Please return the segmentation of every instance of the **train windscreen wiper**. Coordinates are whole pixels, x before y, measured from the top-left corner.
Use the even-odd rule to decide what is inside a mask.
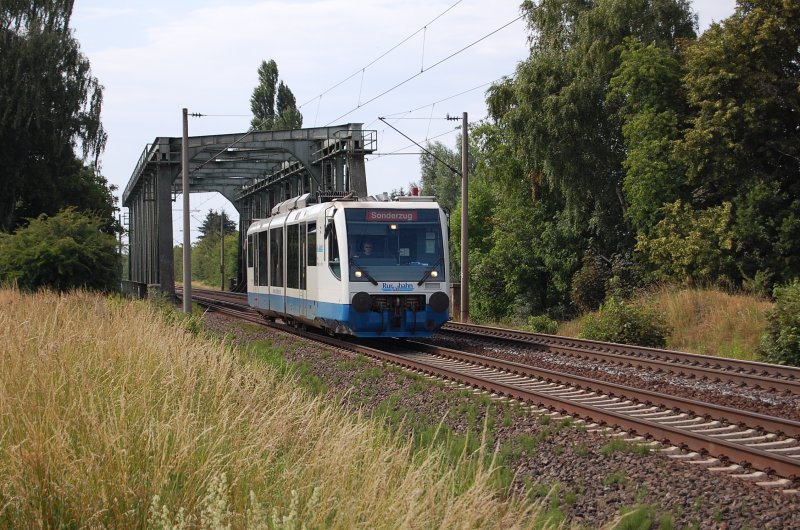
[[[435,264],[428,269],[427,269],[422,278],[418,281],[417,286],[421,286],[443,261],[443,257],[440,257]]]
[[[374,285],[378,286],[378,282],[363,268],[356,263],[354,258],[351,257],[349,261],[351,265],[355,267],[355,269],[363,274],[366,279],[370,281]]]

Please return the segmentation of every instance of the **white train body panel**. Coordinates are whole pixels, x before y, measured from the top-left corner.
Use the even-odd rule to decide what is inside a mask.
[[[447,219],[439,206],[430,199],[411,202],[355,201],[340,200],[291,209],[283,205],[276,207],[272,217],[254,222],[247,232],[247,275],[249,304],[268,317],[294,321],[338,333],[366,337],[428,337],[449,319],[449,260],[447,240]],[[364,242],[372,242],[379,254],[368,256],[358,253]],[[302,204],[305,196],[291,203]]]

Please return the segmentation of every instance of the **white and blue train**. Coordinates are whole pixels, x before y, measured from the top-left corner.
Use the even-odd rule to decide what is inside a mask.
[[[345,197],[328,200],[318,197],[313,204],[310,193],[280,204],[273,208],[271,217],[253,222],[247,231],[247,267],[248,303],[266,317],[323,329],[330,333],[372,338],[381,337],[428,337],[449,320],[449,261],[446,214],[431,197],[401,197],[396,200],[361,200]]]

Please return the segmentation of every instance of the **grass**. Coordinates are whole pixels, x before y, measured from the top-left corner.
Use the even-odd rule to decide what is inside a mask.
[[[634,303],[652,308],[664,316],[672,331],[666,340],[668,349],[747,360],[759,360],[756,352],[760,334],[767,328],[766,312],[774,304],[764,299],[742,294],[732,294],[714,289],[684,288],[665,287],[646,292],[635,299]],[[577,337],[579,332],[579,319],[561,324],[559,335]]]
[[[85,293],[61,296],[49,293],[24,295],[12,289],[0,292],[0,527],[223,528],[398,528],[523,528],[537,524],[531,503],[498,495],[491,456],[484,450],[462,451],[454,466],[439,445],[417,446],[390,433],[380,423],[348,415],[337,403],[314,396],[296,384],[299,376],[288,367],[276,371],[262,356],[237,355],[231,346],[169,322],[149,305],[108,299]]]
[[[650,447],[646,445],[635,442],[624,440],[620,438],[613,438],[601,448],[601,455],[608,457],[615,453],[620,452],[627,453],[639,456],[647,456],[650,452]]]

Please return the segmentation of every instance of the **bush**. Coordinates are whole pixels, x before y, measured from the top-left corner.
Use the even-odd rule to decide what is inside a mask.
[[[583,312],[597,310],[606,297],[606,285],[611,276],[610,268],[598,255],[591,253],[586,253],[583,258],[581,267],[572,277],[571,301]]]
[[[641,307],[637,307],[614,297],[609,297],[607,301],[602,304],[597,314],[585,316],[581,323],[580,338],[652,347],[663,347],[666,343],[666,338],[670,331],[668,326],[662,318],[654,312]]]
[[[639,265],[629,254],[616,254],[612,257],[610,269],[610,276],[605,285],[606,296],[612,296],[623,299],[628,299],[632,297],[638,289],[640,289],[646,285],[644,274]]]
[[[526,331],[530,331],[535,333],[556,334],[558,330],[558,322],[545,315],[528,316],[526,325],[523,326]]]
[[[761,336],[760,355],[768,362],[786,365],[800,366],[800,280],[795,279],[791,284],[783,287],[776,287],[773,292],[776,302],[775,306],[768,314],[768,323],[766,332]]]
[[[28,226],[20,229],[14,234],[0,234],[0,281],[14,283],[22,290],[35,290],[45,287],[60,291],[82,288],[108,291],[118,289],[120,265],[115,237],[102,231],[107,225],[106,221],[98,217],[77,212],[70,207],[51,218],[44,214],[31,220]]]

